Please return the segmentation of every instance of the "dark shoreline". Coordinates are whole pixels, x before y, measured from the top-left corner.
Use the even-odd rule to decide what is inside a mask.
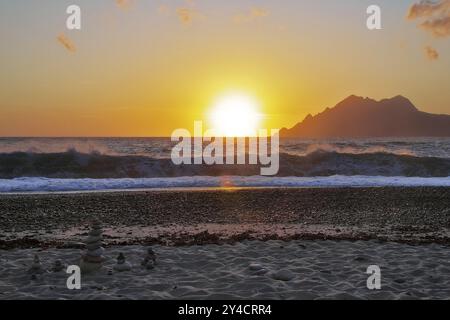
[[[57,233],[76,228],[85,228],[93,218],[98,218],[111,230],[127,227],[131,230],[149,230],[163,227],[165,231],[156,235],[142,234],[138,237],[131,236],[126,238],[110,236],[109,244],[158,243],[178,245],[216,243],[227,243],[246,240],[294,240],[303,239],[368,240],[394,241],[412,243],[436,243],[450,244],[450,188],[439,187],[406,188],[400,187],[379,187],[375,188],[307,188],[179,190],[164,191],[160,190],[127,192],[93,193],[0,195],[0,248],[7,249],[19,247],[70,246],[67,242],[51,237]],[[225,227],[239,225],[240,231],[228,234],[217,234],[207,228],[212,224]],[[244,229],[248,226],[264,226],[259,232]]]

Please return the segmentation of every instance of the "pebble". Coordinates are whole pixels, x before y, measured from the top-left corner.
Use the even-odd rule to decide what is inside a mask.
[[[285,269],[276,272],[272,275],[273,279],[283,281],[289,281],[295,278],[295,275],[291,272],[288,270],[283,270]]]
[[[256,263],[252,263],[251,265],[250,263],[249,269],[252,271],[260,271],[264,269],[265,268],[261,265]]]

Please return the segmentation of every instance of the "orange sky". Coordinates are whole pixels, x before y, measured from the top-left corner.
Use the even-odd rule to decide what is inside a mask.
[[[337,0],[311,1],[226,1],[133,1],[125,6],[119,6],[113,1],[58,1],[44,0],[37,3],[19,0],[0,4],[0,34],[3,43],[0,58],[0,136],[168,136],[177,128],[192,128],[194,120],[204,120],[215,99],[229,91],[238,91],[260,101],[264,118],[262,126],[266,128],[290,127],[310,113],[317,113],[352,94],[380,99],[400,94],[410,98],[421,110],[437,113],[450,113],[450,59],[448,38],[436,38],[417,27],[417,22],[404,19],[413,1],[379,1],[383,9],[383,31],[370,31],[365,27],[366,9],[370,1],[350,0],[343,3]],[[82,31],[65,31],[66,6],[74,3],[81,6],[83,17]],[[56,38],[63,33],[74,47],[69,51]],[[427,58],[425,48],[432,48],[440,53],[437,59]]]

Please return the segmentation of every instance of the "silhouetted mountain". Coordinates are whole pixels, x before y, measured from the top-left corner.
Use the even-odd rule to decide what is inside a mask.
[[[397,96],[390,99],[386,99],[378,101],[368,98],[364,98],[353,95],[340,102],[333,108],[328,108],[323,112],[315,116],[309,115],[300,123],[290,129],[283,128],[280,133],[281,137],[329,138],[340,137],[417,137],[421,136],[438,137],[446,137],[450,136],[450,115],[443,115],[431,114],[419,111],[408,99],[402,96]]]

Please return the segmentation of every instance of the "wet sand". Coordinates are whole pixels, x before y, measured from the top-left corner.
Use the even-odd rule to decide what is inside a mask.
[[[373,239],[414,243],[434,243],[450,244],[450,188],[340,188],[230,189],[204,190],[165,190],[94,193],[0,195],[0,249],[52,246],[75,247],[76,242],[82,240],[92,219],[96,218],[103,222],[105,229],[105,242],[110,245],[143,244],[157,244],[180,245],[232,243],[244,240],[281,240],[310,239],[365,240]]]

